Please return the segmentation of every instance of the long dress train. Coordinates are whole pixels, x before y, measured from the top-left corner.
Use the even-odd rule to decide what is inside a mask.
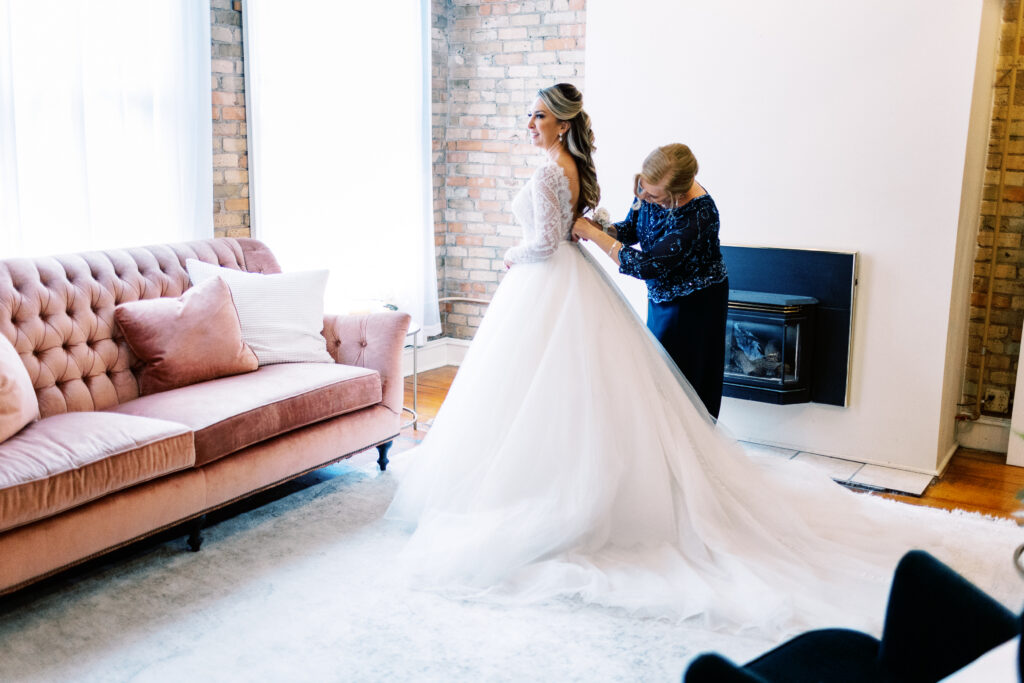
[[[516,262],[497,290],[444,403],[423,443],[408,455],[388,516],[416,526],[402,555],[419,586],[456,596],[508,602],[532,602],[568,596],[645,615],[698,620],[709,627],[783,634],[811,627],[844,625],[878,632],[893,568],[904,551],[920,546],[949,561],[954,555],[935,513],[850,492],[808,467],[770,457],[752,458],[707,414],[696,395],[602,269],[585,250],[568,240],[572,217],[567,179],[555,163],[539,168],[512,205],[524,231],[524,242],[509,254]],[[1007,559],[1017,538],[1008,530],[1005,551]]]

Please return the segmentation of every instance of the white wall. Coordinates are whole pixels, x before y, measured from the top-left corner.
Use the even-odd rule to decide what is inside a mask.
[[[966,150],[966,157],[953,276],[953,292],[950,309],[950,321],[947,337],[947,350],[941,407],[939,447],[940,469],[955,448],[958,439],[965,442],[985,434],[1000,433],[1002,444],[992,448],[1006,451],[1007,429],[981,429],[978,423],[957,423],[955,417],[960,410],[957,404],[962,393],[963,371],[966,363],[970,300],[982,195],[982,181],[985,171],[992,111],[992,98],[1003,0],[983,0],[975,82]],[[957,433],[957,424],[975,432]],[[944,446],[948,454],[941,453]]]
[[[628,208],[632,175],[652,147],[674,141],[689,143],[701,165],[699,179],[717,201],[722,217],[722,242],[729,244],[858,251],[860,265],[855,317],[851,403],[844,408],[814,404],[781,407],[726,398],[720,419],[737,437],[930,473],[951,445],[949,394],[962,362],[963,327],[950,333],[951,316],[962,317],[953,289],[963,287],[957,256],[962,194],[983,179],[964,176],[983,6],[995,0],[863,0],[854,4],[804,0],[708,2],[704,0],[591,0],[587,5],[586,106],[592,117],[598,145],[597,163],[606,205],[617,219]],[[631,298],[644,290],[630,282]]]

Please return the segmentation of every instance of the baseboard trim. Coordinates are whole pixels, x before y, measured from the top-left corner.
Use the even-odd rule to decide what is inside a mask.
[[[936,469],[936,476],[941,476],[951,461],[956,452],[961,447],[959,443],[954,442],[949,448],[942,459],[939,463]]]
[[[470,341],[454,338],[444,337],[427,342],[416,349],[416,368],[418,372],[422,372],[435,369],[449,365],[460,366],[470,345]],[[403,351],[403,373],[406,378],[413,374],[413,346],[407,346]]]
[[[982,416],[978,420],[961,422],[958,430],[957,439],[958,444],[964,448],[1002,453],[1007,453],[1010,433],[1010,419]]]
[[[941,473],[942,468],[927,469],[903,465],[891,461],[879,460],[850,455],[849,453],[835,451],[828,449],[818,449],[812,450],[790,443],[764,440],[746,436],[742,437],[731,435],[740,441],[753,444],[772,447],[794,452],[794,454],[804,453],[810,455],[837,459],[865,465],[871,465],[893,470],[897,470],[933,476],[937,476]],[[958,446],[954,445],[949,452],[943,462],[947,463]]]

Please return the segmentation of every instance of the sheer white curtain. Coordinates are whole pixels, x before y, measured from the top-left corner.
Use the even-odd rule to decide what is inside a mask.
[[[425,335],[440,334],[431,204],[429,49],[429,4],[424,0],[401,0],[394,2],[338,2],[334,0],[311,0],[298,5],[271,0],[246,0],[243,9],[253,235],[267,243],[286,269],[329,268],[327,311],[353,310],[371,299],[393,304],[410,313]]]
[[[210,11],[208,0],[123,0],[85,1],[0,0],[0,255],[36,255],[213,237]]]

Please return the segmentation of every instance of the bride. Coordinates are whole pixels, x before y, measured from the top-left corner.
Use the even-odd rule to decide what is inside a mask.
[[[563,83],[540,91],[527,125],[532,143],[545,159],[511,204],[525,236],[504,258],[509,267],[427,437],[406,459],[388,515],[415,528],[403,553],[418,586],[458,597],[518,603],[570,597],[643,615],[699,620],[704,626],[782,634],[819,626],[849,626],[878,632],[893,569],[903,552],[920,546],[949,562],[944,533],[923,510],[850,492],[809,468],[776,458],[750,456],[710,417],[695,393],[604,272],[569,235],[574,219],[597,205],[600,193],[592,160],[593,136],[579,91]]]

